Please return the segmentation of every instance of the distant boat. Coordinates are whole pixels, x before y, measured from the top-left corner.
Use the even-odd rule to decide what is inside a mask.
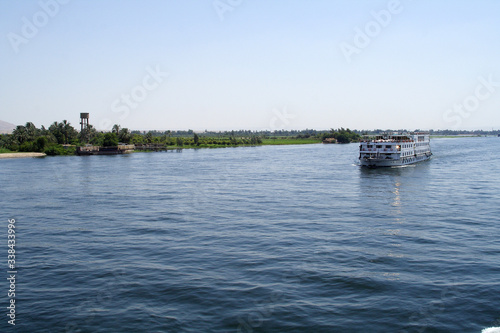
[[[360,141],[360,153],[359,158],[361,166],[372,167],[384,167],[401,166],[411,164],[430,159],[432,155],[430,144],[430,135],[426,132],[387,132],[369,139],[367,138]]]

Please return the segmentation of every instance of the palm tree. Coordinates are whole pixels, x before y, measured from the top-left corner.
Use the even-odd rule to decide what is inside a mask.
[[[76,139],[78,135],[78,132],[71,125],[67,120],[63,120],[62,123],[59,123],[59,127],[61,132],[63,135],[65,144],[69,144],[72,140]]]
[[[131,133],[129,129],[127,128],[122,128],[119,133],[118,135],[119,141],[125,143],[129,143],[131,139]]]
[[[20,145],[28,140],[28,137],[27,132],[25,127],[21,125],[18,125],[12,134],[13,137]]]
[[[145,134],[144,138],[147,143],[151,143],[153,139],[153,135],[151,131],[149,131],[149,132]]]
[[[58,144],[64,143],[64,136],[62,132],[62,128],[63,126],[56,121],[54,123],[50,125],[49,130],[49,131],[55,138]]]
[[[96,137],[97,133],[96,129],[92,126],[94,125],[88,125],[88,127],[81,132],[80,135],[80,141],[83,143],[88,143],[90,142]]]
[[[64,143],[67,144],[69,143],[70,131],[70,127],[71,127],[70,123],[66,120],[63,120],[61,124],[60,122],[61,130],[62,134],[63,132],[64,139]]]
[[[114,134],[119,135],[120,131],[120,125],[116,124],[114,124],[112,128],[112,133],[116,133]]]
[[[40,135],[45,136],[47,136],[51,134],[49,130],[44,127],[46,126],[42,125],[40,129]]]
[[[32,122],[27,122],[24,127],[25,127],[26,131],[27,141],[34,141],[37,136],[38,129],[36,127]]]

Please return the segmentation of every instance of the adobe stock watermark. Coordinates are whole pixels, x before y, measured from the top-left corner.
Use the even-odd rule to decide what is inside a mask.
[[[410,317],[407,327],[409,330],[411,327],[411,332],[423,333],[431,326],[437,323],[437,317],[445,312],[447,307],[452,306],[452,301],[462,296],[458,289],[458,285],[455,281],[443,289],[440,294],[440,299],[432,301],[420,308],[418,312],[413,313]],[[408,333],[407,329],[399,330],[399,333]]]
[[[253,333],[255,329],[259,328],[263,325],[265,321],[270,319],[273,315],[276,306],[285,300],[285,294],[282,292],[272,292],[267,299],[260,302],[255,302],[256,309],[251,312],[243,317],[239,316],[237,319],[239,325],[238,326],[236,332],[239,333]]]
[[[390,0],[387,5],[387,8],[379,11],[371,11],[370,13],[373,19],[368,22],[364,25],[363,29],[357,26],[353,29],[355,33],[351,44],[344,41],[339,44],[339,46],[347,62],[351,64],[353,55],[359,55],[361,51],[369,46],[374,38],[378,37],[384,29],[388,27],[392,21],[394,16],[400,14],[404,9],[400,0]]]
[[[149,66],[145,69],[147,74],[143,78],[141,83],[131,88],[129,93],[124,93],[118,98],[117,98],[112,102],[110,107],[112,112],[118,115],[120,120],[126,119],[129,115],[131,111],[137,109],[141,103],[148,97],[149,93],[157,89],[165,80],[170,74],[161,70],[159,65],[156,65],[155,69]],[[102,130],[110,130],[113,125],[113,121],[108,118],[100,120],[99,125]]]
[[[273,291],[267,298],[259,302],[255,302],[255,307],[246,315],[237,317],[238,326],[236,330],[237,333],[253,333],[261,328],[267,320],[271,319],[275,312],[277,307],[284,304],[287,300],[287,294],[283,291]],[[297,266],[294,271],[286,274],[282,277],[281,282],[289,288],[298,287],[309,277],[309,272],[317,272],[319,269],[318,265],[314,262],[306,261]]]
[[[226,13],[228,12],[232,12],[235,8],[239,7],[243,2],[243,0],[214,0],[212,4],[215,10],[219,17],[220,21],[224,21]]]
[[[481,107],[481,103],[489,99],[496,91],[499,86],[500,88],[500,82],[495,82],[493,78],[493,74],[490,74],[486,80],[483,76],[478,77],[478,83],[473,93],[464,98],[462,102],[456,104],[451,108],[447,109],[443,114],[443,120],[449,123],[453,123],[452,128],[458,128],[462,124],[463,120],[468,118]]]
[[[231,173],[229,164],[225,164],[217,168],[222,172],[216,174],[208,173],[206,181],[200,182],[192,198],[192,208],[197,208],[205,206],[214,200],[218,194],[228,187],[230,183],[230,175]]]
[[[21,18],[22,24],[20,33],[9,32],[6,37],[9,41],[12,48],[17,55],[20,50],[20,46],[27,43],[38,35],[39,31],[48,24],[50,20],[56,16],[60,12],[61,6],[70,2],[70,0],[42,0],[37,3],[41,9],[32,15],[31,19],[24,16]]]
[[[7,242],[8,246],[7,255],[8,270],[7,273],[8,275],[7,280],[9,283],[9,288],[7,294],[9,298],[9,306],[7,307],[8,313],[7,311],[8,323],[11,325],[15,326],[16,316],[16,277],[17,273],[16,258],[16,219],[8,219],[7,232]]]
[[[125,277],[126,277],[124,270],[120,268],[116,271],[111,271],[111,281],[107,280],[105,281],[105,285],[96,290],[96,294],[83,302],[73,311],[78,316],[86,318],[79,322],[75,321],[67,323],[64,328],[64,332],[69,333],[80,333],[84,331],[82,328],[88,327],[98,316],[99,313],[98,308],[105,308],[111,304],[113,300],[119,292],[122,284],[126,283]]]
[[[278,108],[274,108],[272,111],[274,115],[270,120],[269,123],[269,127],[267,128],[263,128],[262,131],[273,131],[281,129],[291,124],[291,120],[297,117],[296,116],[296,115],[288,112],[286,106],[279,110]]]

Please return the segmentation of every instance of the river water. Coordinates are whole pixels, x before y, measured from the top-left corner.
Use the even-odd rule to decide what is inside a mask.
[[[478,332],[489,326],[500,326],[500,162],[500,138],[432,139],[433,160],[402,168],[366,169],[357,166],[358,144],[330,145],[272,146],[138,153],[120,156],[57,157],[0,160],[4,261],[2,279],[7,279],[7,219],[16,220],[16,332]],[[8,320],[8,282],[3,283],[1,332],[14,331]]]

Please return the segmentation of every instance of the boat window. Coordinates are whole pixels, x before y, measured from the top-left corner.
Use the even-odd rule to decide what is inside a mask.
[[[382,148],[382,145],[377,145],[376,148]]]
[[[386,145],[386,148],[391,148],[393,146],[389,145]]]

